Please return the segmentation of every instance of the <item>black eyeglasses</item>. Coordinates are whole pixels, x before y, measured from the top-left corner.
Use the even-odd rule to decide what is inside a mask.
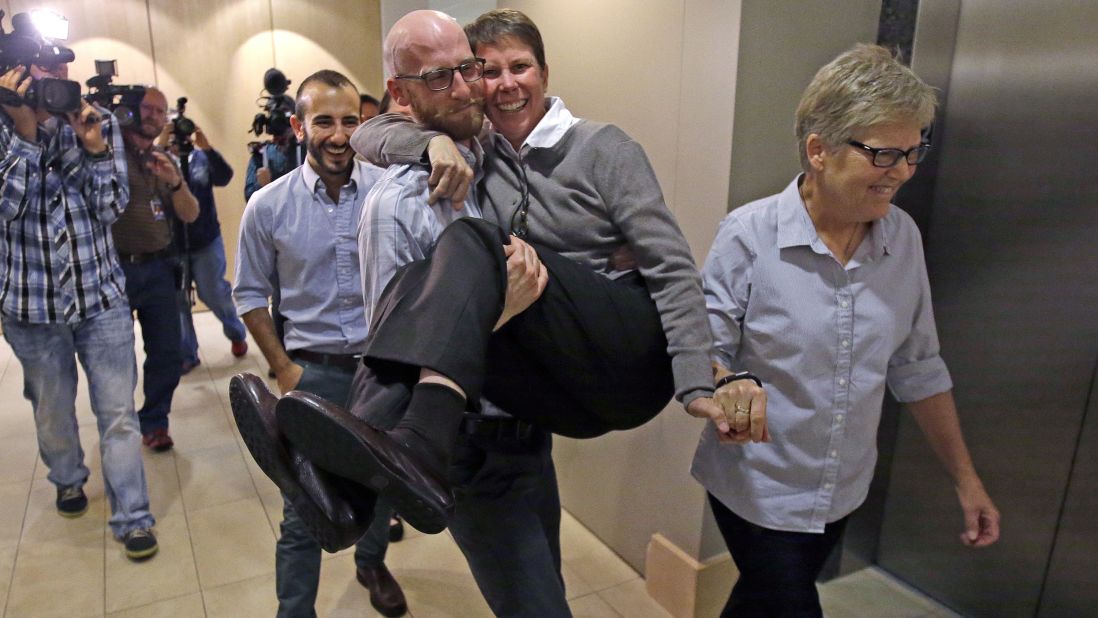
[[[467,83],[475,82],[483,78],[485,60],[480,57],[473,60],[465,62],[455,67],[437,69],[418,75],[396,75],[395,79],[421,80],[431,91],[444,91],[452,86],[455,71],[460,73],[463,80]]]
[[[892,167],[903,158],[910,165],[915,165],[924,161],[932,146],[928,143],[923,143],[905,151],[894,148],[874,148],[857,141],[851,140],[848,144],[872,154],[872,166],[886,168]]]

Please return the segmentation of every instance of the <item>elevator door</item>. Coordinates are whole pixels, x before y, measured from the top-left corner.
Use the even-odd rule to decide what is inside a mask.
[[[951,369],[965,433],[979,471],[1003,514],[1002,541],[989,549],[970,550],[958,542],[962,519],[955,494],[910,416],[902,417],[895,446],[878,551],[879,565],[968,616],[1074,615],[1098,612],[1093,599],[1098,586],[1095,481],[1098,477],[1096,413],[1087,414],[1098,346],[1098,41],[1092,26],[1098,22],[1098,3],[1063,0],[962,0],[942,127],[935,137],[939,164],[928,217],[927,256],[943,353]],[[935,2],[921,2],[919,26]],[[915,56],[934,50],[920,50],[917,30]]]

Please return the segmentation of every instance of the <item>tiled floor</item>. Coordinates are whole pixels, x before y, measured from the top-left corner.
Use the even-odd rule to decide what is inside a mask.
[[[0,606],[3,616],[272,616],[275,612],[273,547],[281,517],[281,500],[275,486],[255,468],[233,425],[227,399],[228,379],[241,370],[265,375],[266,367],[254,345],[247,358],[234,359],[212,313],[195,314],[203,363],[183,380],[175,396],[171,420],[176,449],[162,454],[145,453],[144,459],[161,552],[152,560],[139,564],[129,562],[106,530],[107,513],[99,464],[98,437],[83,381],[77,397],[77,415],[91,478],[85,488],[91,501],[88,513],[76,520],[63,519],[53,510],[54,490],[37,455],[31,406],[22,397],[22,371],[6,343],[0,342],[0,538]],[[566,512],[562,532],[563,571],[575,616],[639,617],[668,615],[646,595],[643,579]],[[458,549],[448,534],[422,535],[410,529],[405,541],[391,545],[388,564],[406,591],[412,616],[491,616]],[[822,586],[822,597],[829,616],[940,616],[944,609],[877,572],[867,570]],[[350,554],[326,555],[316,611],[322,616],[374,616],[366,591],[356,583]]]

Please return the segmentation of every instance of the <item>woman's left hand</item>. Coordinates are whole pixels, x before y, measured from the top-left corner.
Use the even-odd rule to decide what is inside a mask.
[[[743,443],[748,441],[759,442],[769,442],[770,438],[766,418],[767,398],[765,390],[751,379],[741,379],[730,382],[716,390],[713,400],[720,406],[729,425],[732,442]]]

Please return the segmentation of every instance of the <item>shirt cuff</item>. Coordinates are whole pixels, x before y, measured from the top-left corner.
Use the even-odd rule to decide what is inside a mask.
[[[904,403],[919,401],[940,393],[949,391],[953,385],[948,369],[940,355],[898,366],[889,367],[887,374],[887,382],[891,391],[897,400]]]
[[[712,369],[708,353],[703,351],[684,351],[672,356],[672,366],[675,388],[675,397],[685,405],[694,399],[704,396],[711,396],[714,390]]]
[[[234,295],[233,299],[238,317],[240,317],[253,310],[262,308],[269,309],[270,303],[267,298],[241,298]]]

